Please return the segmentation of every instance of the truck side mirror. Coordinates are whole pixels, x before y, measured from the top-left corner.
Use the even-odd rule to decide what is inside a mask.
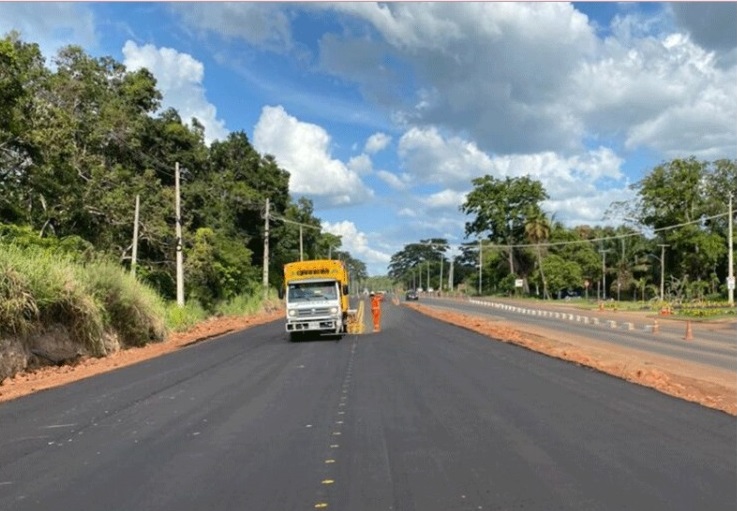
[[[349,293],[349,287],[347,285],[343,285],[343,287],[342,291],[343,295],[348,295]]]

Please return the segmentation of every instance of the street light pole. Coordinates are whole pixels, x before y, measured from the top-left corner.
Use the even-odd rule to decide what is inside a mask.
[[[733,262],[733,214],[732,203],[733,195],[730,191],[729,199],[728,220],[728,300],[729,306],[734,306],[734,298],[735,280]]]
[[[660,292],[660,301],[662,302],[664,299],[664,280],[665,248],[670,245],[664,244],[658,244],[661,248],[661,256],[660,260],[661,266]]]
[[[606,273],[605,258],[605,254],[611,250],[607,249],[602,249],[598,251],[602,254],[602,300],[606,301]]]
[[[479,279],[478,277],[479,283],[479,296],[483,295],[482,294],[482,266],[483,262],[482,253],[482,241],[483,240],[479,239]]]

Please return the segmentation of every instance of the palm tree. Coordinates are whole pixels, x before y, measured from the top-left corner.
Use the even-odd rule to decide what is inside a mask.
[[[531,206],[527,212],[525,226],[525,233],[529,241],[536,245],[536,249],[538,261],[538,265],[543,285],[543,298],[548,299],[547,284],[542,264],[542,255],[540,243],[548,240],[551,229],[550,221],[542,210],[536,206]]]

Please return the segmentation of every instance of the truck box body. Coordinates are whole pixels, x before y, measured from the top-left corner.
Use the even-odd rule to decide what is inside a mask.
[[[308,260],[284,264],[284,273],[286,308],[286,331],[293,337],[302,333],[324,333],[341,334],[346,331],[349,304],[348,291],[348,274],[341,260]]]

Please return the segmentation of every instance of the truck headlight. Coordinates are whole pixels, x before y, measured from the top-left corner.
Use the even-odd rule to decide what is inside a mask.
[[[338,308],[336,307],[331,307],[330,310],[330,314],[337,314],[338,312]]]
[[[297,316],[297,310],[293,309],[291,309],[288,311],[288,315],[291,317],[293,317]]]

